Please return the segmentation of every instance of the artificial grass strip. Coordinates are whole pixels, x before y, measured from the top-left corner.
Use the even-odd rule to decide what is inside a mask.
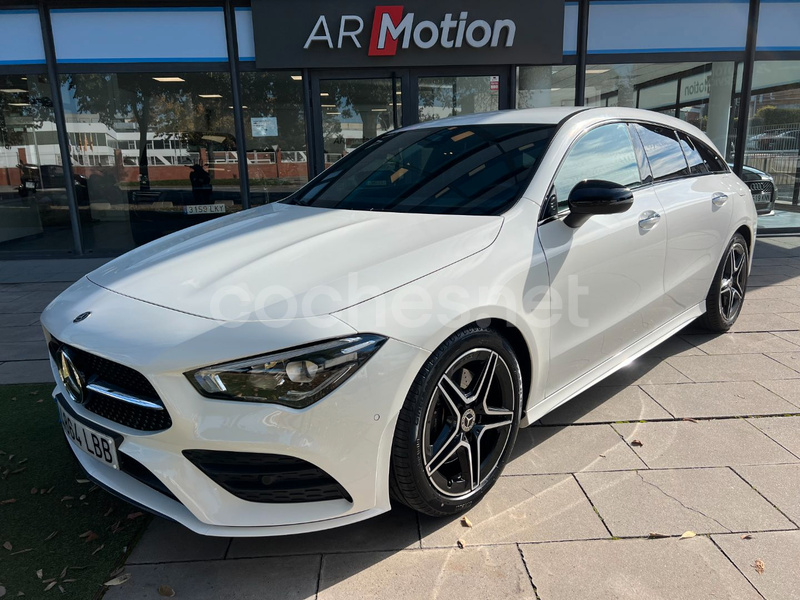
[[[59,423],[56,405],[50,394],[53,384],[0,386],[0,587],[6,590],[5,599],[15,598],[23,591],[23,598],[58,598],[88,600],[99,597],[104,591],[102,584],[119,568],[149,519],[134,507],[115,498],[88,481],[69,447]]]

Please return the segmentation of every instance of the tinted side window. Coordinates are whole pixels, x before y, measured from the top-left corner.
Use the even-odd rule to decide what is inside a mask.
[[[637,160],[627,126],[621,122],[598,127],[590,131],[578,140],[569,151],[559,170],[554,182],[559,211],[566,208],[569,194],[573,187],[581,181],[591,179],[605,180],[627,186],[634,186],[640,183],[640,175]]]
[[[636,129],[644,146],[651,168],[654,180],[659,181],[681,176],[687,175],[689,171],[685,157],[674,131],[668,128],[652,125],[645,125],[637,124]]]
[[[693,138],[689,138],[691,140],[709,171],[713,173],[725,173],[729,170],[726,164],[718,154],[705,144],[702,142]]]
[[[690,170],[690,173],[696,175],[709,173],[710,169],[698,150],[695,141],[681,131],[678,134],[682,148]]]

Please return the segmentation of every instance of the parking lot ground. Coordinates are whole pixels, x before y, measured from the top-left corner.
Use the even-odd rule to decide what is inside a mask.
[[[126,562],[130,580],[107,591],[108,600],[159,598],[158,586],[169,585],[179,597],[198,599],[418,598],[457,599],[518,598],[545,600],[603,598],[663,600],[710,598],[774,600],[796,598],[800,571],[800,381],[800,237],[759,239],[744,312],[732,332],[713,337],[692,326],[521,433],[513,457],[495,489],[467,514],[472,527],[464,526],[459,518],[429,520],[401,507],[377,518],[340,529],[296,536],[247,539],[202,538],[175,524],[155,518]],[[66,281],[36,281],[33,268],[15,267],[27,280],[19,283],[3,273],[7,263],[0,263],[0,306],[0,382],[48,380],[50,373],[35,330],[36,314]]]

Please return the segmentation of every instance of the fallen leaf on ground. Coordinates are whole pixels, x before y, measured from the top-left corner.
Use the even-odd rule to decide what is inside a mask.
[[[683,539],[692,538],[696,536],[696,533],[692,531],[686,531],[681,535],[679,539]]]
[[[130,573],[124,573],[105,582],[103,585],[108,586],[115,586],[122,585],[130,579],[131,575]]]
[[[29,552],[32,551],[32,548],[28,548],[26,549],[20,550],[11,553],[11,556]]]
[[[69,568],[65,567],[64,568],[59,576],[60,579],[65,577],[68,569]]]
[[[110,578],[113,578],[123,573],[126,567],[122,566],[121,566],[111,572],[109,575]]]
[[[85,532],[78,537],[82,538],[85,538],[86,543],[93,541],[99,538],[99,535],[94,532],[90,530],[86,532]]]
[[[462,526],[470,528],[472,527],[472,523],[468,517],[464,516],[463,518],[462,516],[461,522]]]
[[[45,541],[48,541],[54,538],[58,533],[58,531],[55,531],[53,532],[45,538]]]
[[[8,499],[1,501],[0,500],[0,505],[4,505],[13,503],[17,502],[15,498],[10,498],[12,499]]]
[[[46,592],[55,587],[56,583],[57,582],[53,581],[47,585],[44,590]]]
[[[9,551],[11,551],[13,548],[12,544],[9,542],[7,541],[3,543],[3,548],[4,548]]]
[[[161,585],[158,589],[158,594],[163,597],[174,597],[176,594],[174,590],[168,585]]]
[[[21,465],[27,462],[28,460],[28,458],[25,458],[21,460],[16,464]]]
[[[648,537],[652,539],[656,539],[665,538],[671,537],[667,534],[664,534],[656,532],[650,532]]]
[[[631,443],[632,446],[635,446],[639,447],[643,446],[643,444],[640,440],[636,439],[634,439]]]
[[[86,479],[76,479],[76,482],[80,484],[85,484],[90,483],[90,480]]]
[[[42,579],[43,574],[43,570],[41,569],[40,569],[36,571],[36,574],[38,579]]]
[[[1,598],[6,595],[6,591],[5,587],[1,586],[0,587],[0,598]]]
[[[759,559],[760,560],[756,560],[753,566],[754,568],[758,574],[763,574],[765,570],[765,565],[763,561]]]
[[[43,580],[42,583],[46,583],[44,584],[50,583],[56,580],[56,578],[50,578]]]
[[[31,492],[31,495],[37,494],[39,490],[36,488],[32,488],[30,494]]]
[[[465,548],[466,544],[462,539],[458,539],[457,542],[457,546],[461,549]]]
[[[113,507],[110,507],[107,511],[104,516],[107,517],[113,512]]]
[[[60,590],[62,594],[65,593],[65,589],[60,585],[58,585],[58,589]]]
[[[104,548],[104,544],[102,544],[96,548],[91,554],[94,555],[101,551]]]
[[[141,512],[135,512],[127,515],[127,519],[132,520],[136,519],[142,516],[144,514]]]
[[[62,579],[62,583],[68,583],[75,582],[78,580],[73,578],[72,578]]]
[[[740,536],[742,540],[747,540],[752,539],[752,535],[750,534],[745,534]]]
[[[72,496],[65,496],[61,498],[62,503],[63,502],[68,500],[72,500],[75,498]]]

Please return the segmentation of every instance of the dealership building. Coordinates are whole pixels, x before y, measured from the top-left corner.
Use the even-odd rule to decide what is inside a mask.
[[[249,2],[45,2],[2,4],[0,12],[0,258],[112,256],[190,225],[282,199],[365,141],[393,128],[450,116],[502,109],[574,105],[639,107],[675,116],[703,129],[738,172],[748,166],[769,173],[774,180],[756,192],[775,195],[775,212],[759,219],[760,233],[800,231],[800,0],[513,0],[407,1],[390,5],[362,0],[253,0]]]

